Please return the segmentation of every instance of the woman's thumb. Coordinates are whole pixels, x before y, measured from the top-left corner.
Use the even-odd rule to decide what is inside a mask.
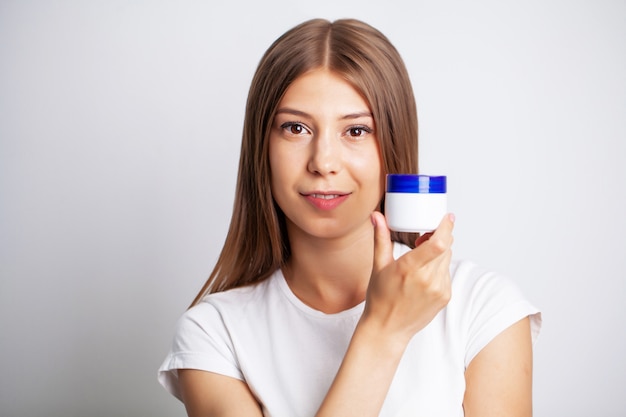
[[[374,254],[373,271],[378,272],[393,261],[393,245],[391,239],[391,234],[386,222],[386,220],[383,214],[379,212],[374,212],[371,216],[371,220],[374,226]]]

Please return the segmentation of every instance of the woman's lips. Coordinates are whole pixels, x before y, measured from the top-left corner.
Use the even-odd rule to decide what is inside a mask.
[[[320,210],[333,210],[341,204],[348,198],[350,194],[331,192],[325,193],[315,192],[302,195],[307,199],[307,201],[315,207]]]

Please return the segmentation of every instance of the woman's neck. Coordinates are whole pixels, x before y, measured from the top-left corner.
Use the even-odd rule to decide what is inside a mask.
[[[364,228],[348,236],[334,239],[321,239],[296,232],[290,233],[291,256],[283,270],[286,280],[294,294],[306,304],[313,308],[326,313],[336,313],[350,308],[364,301],[373,263],[373,251],[374,245],[372,228]]]

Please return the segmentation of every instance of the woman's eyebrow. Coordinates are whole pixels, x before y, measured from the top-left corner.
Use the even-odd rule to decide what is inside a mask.
[[[313,117],[306,112],[290,108],[279,108],[276,112],[276,114],[290,114],[302,117],[311,118]],[[365,117],[373,118],[372,112],[367,111],[350,113],[340,117],[341,120],[354,119]]]
[[[276,114],[290,114],[303,117],[310,118],[312,117],[307,113],[299,110],[298,110],[290,108],[279,108],[276,112]]]
[[[371,112],[370,112],[364,111],[366,112],[361,112],[347,114],[340,119],[346,120],[347,119],[356,119],[366,117],[373,118],[373,116]]]

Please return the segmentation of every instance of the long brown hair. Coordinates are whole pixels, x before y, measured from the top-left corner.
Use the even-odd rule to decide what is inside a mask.
[[[371,107],[376,127],[384,173],[417,173],[417,112],[411,84],[404,63],[396,49],[381,32],[358,20],[346,19],[331,22],[315,18],[291,29],[276,40],[262,57],[252,81],[247,101],[233,214],[224,246],[213,271],[191,305],[196,304],[204,295],[246,285],[264,280],[285,263],[290,254],[284,215],[275,203],[271,194],[268,149],[268,138],[278,104],[291,83],[302,74],[317,68],[326,68],[340,75],[362,94]],[[413,247],[416,235],[392,232],[392,239]]]

